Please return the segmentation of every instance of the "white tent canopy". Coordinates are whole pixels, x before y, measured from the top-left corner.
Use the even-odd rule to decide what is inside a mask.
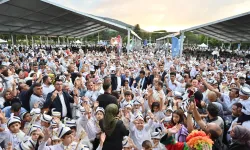
[[[54,36],[75,37],[79,38],[94,34],[107,29],[111,29],[125,33],[129,32],[133,35],[138,39],[141,40],[136,33],[132,32],[131,33],[131,29],[125,26],[118,24],[114,22],[105,20],[99,17],[93,16],[93,15],[77,11],[55,3],[51,1],[47,0],[0,0],[0,33],[23,34],[35,35]]]
[[[207,45],[203,43],[200,45],[198,45],[198,47],[203,48],[208,48],[208,45]]]
[[[77,44],[82,44],[82,42],[78,40],[73,43]]]
[[[6,43],[8,42],[2,39],[0,39],[0,44],[5,43]]]

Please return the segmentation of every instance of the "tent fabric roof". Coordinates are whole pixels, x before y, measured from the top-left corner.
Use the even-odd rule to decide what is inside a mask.
[[[2,0],[0,3],[0,33],[26,34],[37,35],[56,36],[60,36],[81,37],[96,33],[105,30],[109,28],[125,33],[132,29],[126,27],[104,19],[88,14],[70,9],[47,0]],[[136,37],[140,39],[138,35],[133,33]]]
[[[181,33],[177,32],[175,33],[173,33],[160,38],[156,39],[156,41],[163,40],[167,38],[169,38],[177,36]]]
[[[180,31],[183,32],[192,31],[198,33],[203,34],[210,37],[217,39],[224,42],[250,42],[250,12],[248,12],[220,20],[219,20],[209,23],[197,26],[187,29]]]

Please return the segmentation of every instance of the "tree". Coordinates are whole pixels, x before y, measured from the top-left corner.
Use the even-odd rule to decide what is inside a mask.
[[[141,29],[139,24],[136,24],[134,28],[134,31],[140,38],[141,34]]]

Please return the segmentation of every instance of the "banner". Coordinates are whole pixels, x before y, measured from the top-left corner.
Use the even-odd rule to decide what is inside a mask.
[[[174,37],[172,37],[172,57],[176,57],[179,56],[180,50],[180,40],[178,38]]]
[[[241,42],[240,44],[239,42],[238,47],[237,49],[240,50],[241,46]]]
[[[144,40],[143,44],[144,42],[144,46],[147,46],[148,43],[147,40]]]

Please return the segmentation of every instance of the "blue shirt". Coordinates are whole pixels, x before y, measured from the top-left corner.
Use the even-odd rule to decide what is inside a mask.
[[[10,118],[12,112],[11,111],[11,106],[8,106],[3,109],[1,110],[5,113],[5,117]],[[22,118],[21,117],[21,115],[23,112],[27,112],[27,110],[22,107],[21,106],[21,110],[19,114],[18,113],[18,117]]]

